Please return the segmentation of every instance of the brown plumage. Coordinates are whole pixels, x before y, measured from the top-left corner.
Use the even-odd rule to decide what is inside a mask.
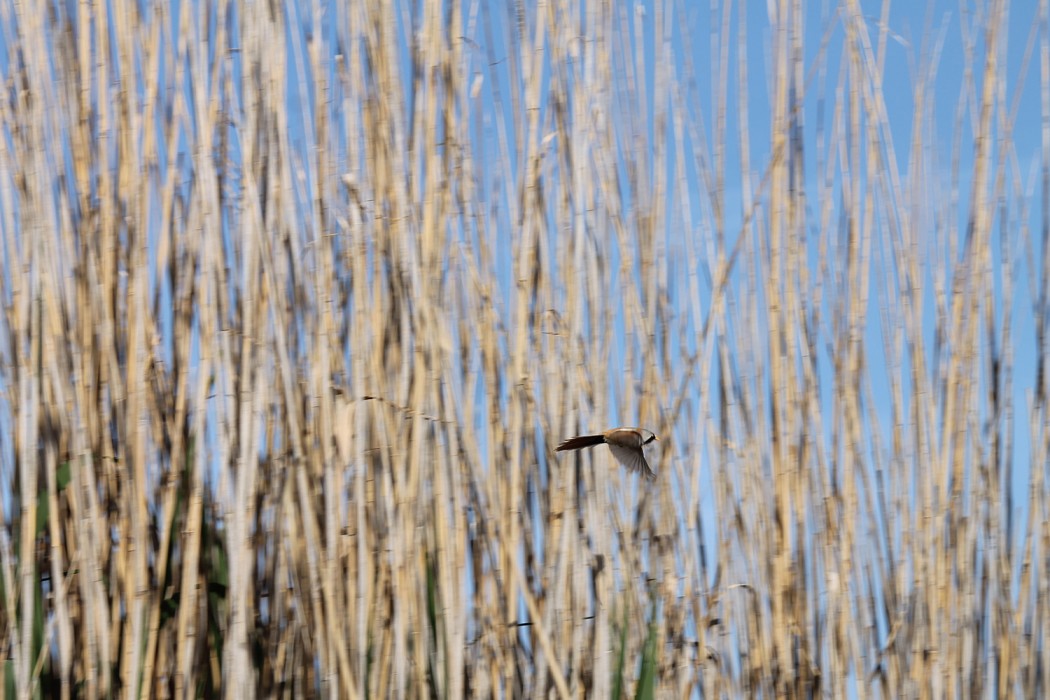
[[[616,459],[629,470],[641,473],[651,480],[656,476],[644,458],[643,446],[659,439],[655,434],[646,429],[629,427],[609,429],[600,434],[579,436],[573,437],[564,441],[557,447],[556,451],[576,450],[597,445],[604,443],[609,445],[611,451]]]

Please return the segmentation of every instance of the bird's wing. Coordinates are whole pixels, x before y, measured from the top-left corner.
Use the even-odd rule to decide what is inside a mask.
[[[625,467],[630,471],[640,473],[650,479],[655,478],[655,474],[648,465],[643,452],[641,448],[633,448],[610,442],[609,446],[615,458]]]

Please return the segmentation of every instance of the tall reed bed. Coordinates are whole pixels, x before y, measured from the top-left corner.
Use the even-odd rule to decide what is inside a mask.
[[[1007,2],[991,0],[902,46],[887,19],[846,0],[825,12],[781,0],[762,18],[734,3],[568,3],[210,2],[4,2],[0,119],[0,345],[0,625],[7,697],[746,697],[1042,697],[1050,670],[1050,502],[1046,357],[1050,217],[1050,39],[1044,0],[1020,37],[1007,31]],[[555,456],[558,439],[619,424],[643,424],[664,438],[650,457],[659,479],[639,484],[603,451]],[[1042,96],[1042,150],[1030,175],[1014,129],[1024,89]],[[940,64],[941,45],[952,31],[965,37],[965,66]],[[945,105],[936,88],[945,75],[962,81],[958,103]],[[886,73],[891,51],[912,57],[912,74]],[[886,107],[903,93],[911,96],[910,126]],[[1005,62],[1007,42],[1027,42],[1022,66]]]

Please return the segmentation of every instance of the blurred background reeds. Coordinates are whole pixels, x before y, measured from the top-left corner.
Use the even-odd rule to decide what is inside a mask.
[[[0,653],[4,697],[1045,697],[1050,669],[1050,438],[1046,370],[1050,251],[1050,42],[1047,3],[964,2],[950,18],[931,12],[908,38],[894,29],[889,3],[566,2],[149,0],[2,2],[0,38]],[[560,439],[619,425],[644,425],[662,437],[648,457],[659,478],[648,483],[620,469],[605,449],[554,455]],[[951,41],[962,59],[941,59]]]

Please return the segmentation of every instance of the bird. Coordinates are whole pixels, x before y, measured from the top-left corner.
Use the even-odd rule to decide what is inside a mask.
[[[608,444],[613,456],[630,471],[641,473],[649,479],[655,479],[656,475],[648,465],[643,452],[643,446],[659,439],[651,430],[634,427],[620,427],[607,430],[599,434],[578,436],[567,439],[557,446],[555,452],[577,450],[602,444]]]

